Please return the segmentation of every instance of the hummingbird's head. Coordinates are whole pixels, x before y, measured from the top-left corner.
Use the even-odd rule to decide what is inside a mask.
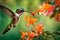
[[[25,12],[25,10],[21,8],[22,9],[17,9],[16,12],[18,14]]]
[[[28,12],[26,11],[25,10],[21,8],[22,9],[17,9],[16,12],[17,13],[16,16],[20,17],[23,13],[24,12]]]

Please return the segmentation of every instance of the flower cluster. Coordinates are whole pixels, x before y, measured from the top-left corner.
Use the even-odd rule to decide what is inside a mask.
[[[37,37],[43,33],[43,28],[45,27],[41,24],[38,24],[37,26],[34,24],[38,22],[38,19],[37,18],[33,18],[33,13],[35,15],[33,11],[30,16],[31,17],[25,16],[25,21],[26,19],[27,24],[24,25],[27,26],[27,27],[31,25],[33,26],[33,30],[31,31],[23,32],[21,29],[20,32],[22,34],[21,39],[24,40],[26,36],[29,36],[25,39],[28,40],[33,40],[33,38],[37,36]]]
[[[43,4],[39,6],[38,11],[37,9],[38,14],[40,14],[51,17],[52,16],[54,16],[54,19],[58,22],[60,22],[60,11],[59,13],[60,7],[56,5],[60,5],[59,4],[52,5],[48,3],[43,3]],[[57,0],[55,1],[58,3]],[[59,0],[59,2],[60,2],[60,1]],[[57,13],[57,11],[58,11],[58,12]]]
[[[35,11],[34,13],[33,11],[30,16],[31,17],[25,16],[25,21],[28,23],[24,25],[28,27],[31,25],[33,26],[33,30],[31,31],[22,32],[24,31],[20,30],[20,32],[22,35],[21,34],[21,39],[24,40],[24,39],[27,40],[32,40],[36,37],[39,37],[39,35],[43,35],[41,34],[46,33],[47,35],[51,35],[50,34],[48,31],[44,32],[44,26],[41,24],[39,22],[37,26],[34,24],[38,22],[38,18],[34,18],[32,17],[36,15]],[[50,16],[49,17],[53,15],[54,14],[54,10],[57,5],[53,5],[46,3],[42,3],[44,4],[40,5],[37,11],[38,14],[42,14],[46,16]],[[59,13],[55,16],[55,20],[59,22],[60,22],[60,13]]]
[[[35,25],[33,24],[39,20],[37,18],[33,19],[32,16],[33,18],[32,14],[29,19],[28,16],[25,16],[26,23],[27,22],[29,23],[25,25],[27,26],[31,25],[29,24]]]
[[[42,3],[44,4],[40,5],[37,11],[39,14],[42,14],[47,16],[51,16],[53,13],[53,11],[56,5],[52,5],[47,3]]]

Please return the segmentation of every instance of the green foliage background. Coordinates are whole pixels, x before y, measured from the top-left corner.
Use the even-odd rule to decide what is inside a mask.
[[[2,33],[5,29],[7,26],[7,24],[8,26],[12,19],[13,18],[11,18],[4,13],[6,12],[3,12],[0,8],[0,40],[19,40],[19,39],[21,35],[19,32],[19,30],[23,30],[24,31],[33,29],[31,28],[33,27],[28,27],[28,29],[25,25],[26,23],[24,18],[26,14],[27,15],[28,15],[29,17],[30,13],[25,13],[21,16],[19,21],[15,28],[13,28],[8,32],[4,35]],[[0,0],[0,5],[4,5],[5,6],[11,10],[15,13],[16,9],[21,8],[23,8],[29,11],[36,11],[38,7],[38,6],[42,3],[40,2],[44,0]],[[60,31],[60,23],[55,21],[53,18],[51,20],[49,17],[41,15],[36,15],[38,16],[34,16],[39,19],[39,23],[43,24],[45,26],[45,30],[53,32],[56,31]],[[57,36],[55,35],[57,39],[58,40],[60,40],[60,36]]]

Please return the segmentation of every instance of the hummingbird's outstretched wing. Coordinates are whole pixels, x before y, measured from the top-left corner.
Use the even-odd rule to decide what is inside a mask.
[[[13,18],[15,17],[15,15],[11,10],[4,6],[0,5],[0,9],[4,11],[7,15]]]
[[[5,14],[12,18],[12,20],[12,21],[7,27],[6,28],[3,32],[2,34],[4,34],[10,30],[11,28],[11,24],[14,24],[12,23],[13,22],[15,22],[13,19],[15,19],[16,16],[15,15],[11,10],[4,6],[0,5],[0,9],[4,11]],[[9,27],[10,25],[10,29]]]

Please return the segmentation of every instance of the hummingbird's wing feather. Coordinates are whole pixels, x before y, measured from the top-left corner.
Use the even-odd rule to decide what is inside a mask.
[[[14,18],[12,19],[11,23],[10,23],[3,32],[2,34],[4,34],[9,31],[12,27],[15,27],[10,25],[13,24],[12,22],[16,22],[13,20],[14,19],[15,19],[16,16],[11,10],[4,6],[0,5],[0,9],[4,11],[3,12],[7,13],[5,14],[7,15],[12,18]]]
[[[4,6],[0,5],[0,8],[9,16],[13,18],[15,17],[15,15],[11,10]]]
[[[10,23],[5,29],[2,33],[3,34],[7,33],[10,29],[15,27],[15,23],[14,25],[15,21],[15,19],[12,19],[12,21]]]
[[[3,34],[7,33],[10,29],[11,28],[5,27],[7,28],[3,31],[2,35]]]

